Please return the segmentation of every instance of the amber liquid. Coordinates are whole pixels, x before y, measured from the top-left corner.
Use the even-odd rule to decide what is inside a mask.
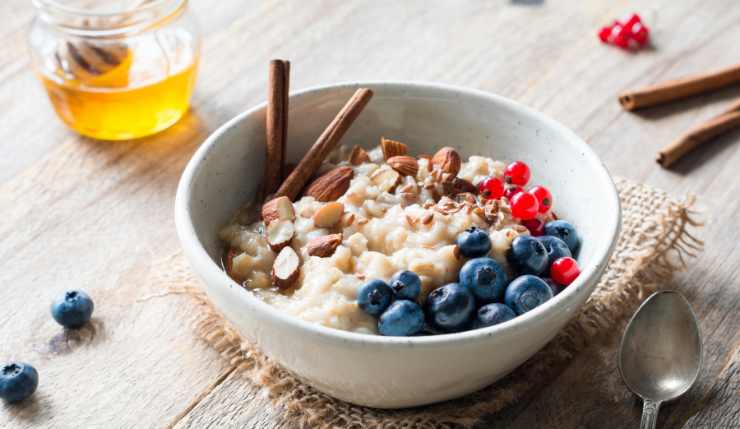
[[[122,140],[138,138],[154,134],[169,127],[178,121],[187,111],[196,76],[197,60],[183,69],[153,82],[138,85],[127,81],[128,67],[123,63],[120,70],[113,70],[108,75],[97,81],[66,80],[42,75],[41,78],[52,104],[58,115],[68,126],[83,135],[102,140]]]

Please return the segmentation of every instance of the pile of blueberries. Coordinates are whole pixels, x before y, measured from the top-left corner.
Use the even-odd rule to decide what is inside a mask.
[[[31,364],[20,362],[11,362],[0,366],[0,398],[10,403],[19,402],[31,396],[37,390],[39,378],[37,370]],[[68,329],[78,329],[85,325],[91,318],[94,308],[93,302],[87,294],[78,290],[70,290],[52,303],[51,310],[52,317],[61,325]]]
[[[383,336],[411,336],[421,334],[451,333],[491,326],[510,320],[535,308],[550,299],[576,278],[580,272],[575,258],[580,246],[580,239],[574,227],[566,221],[556,220],[544,224],[544,235],[537,237],[522,235],[515,237],[506,257],[516,275],[511,282],[505,268],[497,261],[487,256],[491,248],[491,241],[485,230],[475,227],[465,230],[456,240],[461,255],[468,259],[459,272],[458,282],[445,285],[430,292],[423,307],[417,303],[421,292],[421,280],[415,272],[402,271],[395,274],[388,283],[378,279],[371,280],[362,286],[358,292],[357,302],[360,308],[367,313],[378,318],[378,331]]]

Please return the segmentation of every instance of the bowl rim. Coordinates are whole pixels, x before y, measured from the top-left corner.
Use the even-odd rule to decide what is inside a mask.
[[[593,276],[601,276],[616,245],[621,225],[621,209],[617,189],[606,167],[591,148],[569,128],[544,114],[508,98],[484,91],[460,86],[420,81],[354,81],[314,86],[290,93],[290,99],[297,99],[327,92],[349,90],[366,87],[376,90],[381,88],[410,89],[450,94],[455,93],[487,102],[497,103],[525,117],[536,119],[565,138],[574,148],[582,152],[586,160],[595,167],[598,176],[593,179],[602,182],[604,190],[608,192],[606,200],[610,206],[610,218],[601,220],[601,226],[609,231],[609,238],[601,248],[595,249],[592,263],[583,269],[578,278],[554,298],[532,310],[509,321],[493,326],[460,332],[407,337],[394,337],[345,331],[310,322],[280,311],[241,286],[230,278],[219,264],[213,261],[198,238],[188,210],[193,180],[202,162],[224,134],[244,119],[263,110],[267,102],[262,102],[233,117],[211,133],[194,153],[183,172],[178,184],[175,202],[175,221],[177,233],[184,249],[188,248],[193,252],[189,256],[207,260],[206,273],[200,273],[191,261],[191,267],[204,283],[209,279],[218,279],[218,287],[238,286],[239,296],[243,297],[247,306],[267,317],[276,319],[289,327],[320,337],[365,344],[384,345],[430,346],[468,343],[494,335],[513,335],[525,330],[546,313],[555,312],[560,307],[574,304]],[[587,295],[593,291],[598,280],[594,278]]]

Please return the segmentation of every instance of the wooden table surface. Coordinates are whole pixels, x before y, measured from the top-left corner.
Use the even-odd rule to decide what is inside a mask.
[[[18,406],[0,406],[0,428],[159,427],[287,427],[280,414],[259,391],[234,375],[218,378],[230,368],[193,333],[188,321],[194,306],[183,296],[152,297],[151,269],[155,261],[179,250],[172,217],[176,183],[185,164],[206,135],[226,120],[265,98],[267,60],[274,57],[292,60],[292,89],[345,80],[425,80],[478,88],[518,100],[566,124],[591,144],[613,174],[663,188],[677,197],[694,192],[708,222],[701,234],[707,250],[668,286],[683,290],[699,316],[705,346],[704,365],[698,383],[685,397],[661,409],[660,427],[719,428],[740,427],[740,233],[736,215],[740,209],[740,132],[731,132],[667,172],[653,162],[654,152],[681,133],[740,97],[740,86],[635,115],[620,110],[615,95],[621,90],[740,62],[740,8],[735,0],[575,1],[535,0],[478,2],[374,1],[191,1],[204,35],[202,63],[191,113],[168,132],[136,142],[102,143],[79,137],[59,123],[31,69],[24,39],[34,12],[28,0],[0,1],[0,144],[0,303],[0,361],[15,359],[32,362],[40,372],[40,387],[33,400]],[[641,406],[620,381],[615,365],[616,341],[622,333],[617,331],[583,353],[551,381],[504,412],[488,417],[485,423],[516,428],[549,427],[637,428]],[[599,44],[595,32],[602,25],[631,11],[639,11],[652,29],[654,48],[633,55]],[[67,337],[48,315],[49,301],[71,287],[89,290],[97,305],[93,326]]]

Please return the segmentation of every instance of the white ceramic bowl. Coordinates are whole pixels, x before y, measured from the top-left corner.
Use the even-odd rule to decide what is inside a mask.
[[[503,324],[462,333],[406,338],[365,335],[330,329],[279,312],[231,280],[221,269],[222,244],[217,237],[217,231],[226,224],[240,205],[253,198],[262,175],[264,159],[264,103],[236,117],[215,131],[195,153],[178,184],[175,212],[177,230],[185,253],[210,298],[247,340],[257,344],[265,354],[315,388],[337,398],[360,405],[385,408],[416,406],[454,398],[483,388],[513,370],[544,346],[578,311],[593,290],[616,243],[620,220],[619,199],[609,174],[592,150],[570,130],[545,116],[502,97],[478,91],[434,84],[400,83],[353,83],[308,89],[290,96],[289,161],[298,161],[358,86],[372,88],[374,97],[344,138],[342,143],[375,146],[382,135],[408,143],[413,153],[431,153],[445,145],[455,146],[464,157],[479,154],[502,160],[524,160],[532,167],[532,183],[542,183],[552,190],[557,214],[575,224],[583,240],[579,258],[583,274],[559,295],[532,311]]]

